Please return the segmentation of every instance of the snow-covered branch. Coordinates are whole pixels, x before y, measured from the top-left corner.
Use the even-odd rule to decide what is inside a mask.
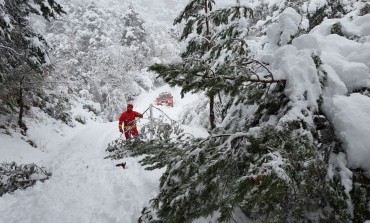
[[[16,54],[20,56],[21,56],[23,55],[17,52],[17,51],[9,47],[2,45],[0,45],[0,48],[3,48],[11,51]]]

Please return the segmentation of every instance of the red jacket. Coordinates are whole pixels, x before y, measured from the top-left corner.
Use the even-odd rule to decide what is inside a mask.
[[[131,126],[135,124],[135,122],[134,122],[136,117],[142,117],[142,114],[139,113],[135,111],[130,110],[126,110],[128,111],[123,112],[120,117],[119,120],[119,125],[120,129],[122,126],[122,122],[123,122],[125,126]]]

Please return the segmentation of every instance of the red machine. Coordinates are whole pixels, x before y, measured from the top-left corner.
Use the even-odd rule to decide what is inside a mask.
[[[158,98],[156,98],[156,104],[159,105],[166,105],[172,107],[173,107],[173,95],[172,97],[171,93],[167,92],[164,92],[160,94]]]

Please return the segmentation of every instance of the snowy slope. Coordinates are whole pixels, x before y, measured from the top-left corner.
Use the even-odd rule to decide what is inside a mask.
[[[7,194],[0,198],[0,222],[31,222],[45,223],[50,222],[118,222],[131,223],[136,222],[143,207],[156,195],[160,176],[163,170],[146,171],[138,164],[137,159],[129,158],[124,159],[128,166],[125,170],[114,165],[122,161],[114,161],[104,158],[107,154],[105,150],[108,144],[120,136],[118,129],[118,122],[106,123],[91,123],[87,125],[81,125],[75,128],[66,127],[51,121],[44,120],[44,122],[30,124],[30,131],[37,144],[44,143],[42,147],[43,151],[31,147],[19,139],[19,135],[15,134],[11,137],[4,135],[0,135],[2,141],[7,143],[0,145],[1,161],[15,161],[23,163],[35,162],[47,168],[54,175],[44,183],[38,183],[34,186],[23,191],[18,190],[13,194]],[[188,95],[182,100],[178,89],[171,89],[165,86],[153,92],[141,95],[133,102],[135,111],[143,112],[152,103],[161,91],[170,91],[176,100],[173,108],[159,107],[175,120],[183,107],[197,99],[197,95]],[[194,127],[186,127],[187,130],[198,136],[207,136],[207,131]]]
[[[59,146],[57,154],[50,158],[50,165],[53,176],[46,183],[40,183],[35,186],[24,191],[18,191],[13,195],[5,195],[0,201],[0,222],[134,222],[144,204],[155,192],[160,171],[147,172],[142,169],[133,158],[125,160],[130,167],[129,171],[115,167],[114,162],[110,160],[104,160],[106,145],[118,136],[115,130],[115,122],[107,124],[95,124],[80,128],[67,137]],[[19,210],[23,210],[20,215]]]

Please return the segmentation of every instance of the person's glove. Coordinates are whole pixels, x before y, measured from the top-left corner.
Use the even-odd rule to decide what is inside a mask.
[[[121,128],[118,130],[122,133],[123,133],[123,129]]]
[[[141,118],[143,118],[143,115],[138,116]]]

